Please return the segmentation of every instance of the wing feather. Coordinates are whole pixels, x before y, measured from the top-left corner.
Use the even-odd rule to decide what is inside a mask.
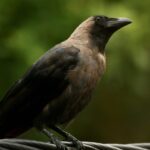
[[[10,89],[0,103],[0,128],[3,126],[8,129],[9,128],[14,128],[12,127],[23,125],[24,122],[31,125],[34,119],[42,110],[46,104],[53,100],[61,94],[65,89],[69,83],[68,79],[67,78],[67,73],[76,66],[79,60],[78,57],[79,51],[80,50],[74,47],[69,47],[67,48],[55,48],[51,50],[50,50],[35,63],[28,72],[24,75],[22,79],[18,80]],[[11,126],[9,125],[11,122]],[[3,127],[3,131],[5,131],[4,129]]]

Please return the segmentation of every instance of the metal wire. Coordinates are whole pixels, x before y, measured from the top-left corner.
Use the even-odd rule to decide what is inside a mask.
[[[31,140],[17,139],[1,139],[0,142],[0,150],[56,150],[56,146],[55,145],[48,142],[44,142]],[[125,144],[105,144],[93,142],[83,142],[83,144],[85,148],[85,150],[150,150],[150,143],[143,143]],[[67,145],[69,150],[73,150],[71,149],[75,148],[71,142],[67,142],[63,141],[63,144]]]

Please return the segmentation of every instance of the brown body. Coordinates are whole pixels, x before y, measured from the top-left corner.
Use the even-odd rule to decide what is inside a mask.
[[[92,93],[96,86],[96,85],[103,74],[105,69],[105,56],[97,51],[97,49],[95,49],[87,48],[87,45],[82,44],[84,45],[80,45],[80,52],[79,50],[78,55],[80,58],[80,62],[79,60],[78,65],[71,70],[70,69],[65,77],[69,80],[69,84],[66,88],[63,93],[52,102],[46,105],[42,113],[42,117],[47,118],[49,118],[49,120],[45,119],[48,121],[47,124],[52,124],[50,123],[59,124],[68,123],[70,120],[74,118],[76,114],[80,112],[89,101],[91,98]],[[75,39],[71,39],[61,44],[62,47],[66,45],[72,47],[77,47],[78,45],[78,41],[73,40]],[[58,107],[58,103],[60,103],[60,107]],[[41,115],[39,119],[40,121],[41,119]],[[54,122],[51,121],[53,120]]]
[[[12,86],[3,99],[0,104],[0,138],[15,137],[19,135],[34,126],[42,130],[44,126],[53,127],[51,126],[67,123],[73,119],[84,107],[88,103],[91,98],[92,93],[95,88],[97,83],[102,76],[104,72],[105,68],[105,46],[107,42],[111,36],[115,31],[131,22],[127,19],[122,19],[110,18],[103,16],[95,16],[89,18],[79,25],[69,38],[63,42],[57,45],[48,51],[34,64],[25,75]]]

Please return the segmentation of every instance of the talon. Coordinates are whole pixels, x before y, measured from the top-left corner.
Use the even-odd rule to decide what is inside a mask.
[[[77,150],[83,150],[85,148],[82,142],[78,140],[72,140],[72,143],[76,146]]]
[[[71,141],[77,149],[78,150],[83,150],[84,148],[84,147],[83,143],[69,133],[66,132],[60,128],[56,126],[51,126],[51,128],[61,135],[67,139],[65,140]]]
[[[55,143],[53,144],[55,144],[57,149],[60,150],[68,150],[67,146],[62,143],[60,142],[62,141],[56,140],[55,139]]]
[[[46,129],[44,128],[42,131],[43,133],[49,137],[52,144],[56,145],[56,148],[59,150],[68,150],[67,146],[65,145],[58,139],[50,132]]]

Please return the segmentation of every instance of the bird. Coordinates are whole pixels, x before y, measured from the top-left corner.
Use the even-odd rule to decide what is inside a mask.
[[[83,145],[80,141],[60,127],[61,125],[65,125],[72,121],[81,110],[88,104],[91,99],[92,94],[104,73],[106,68],[106,64],[105,47],[112,34],[121,28],[131,23],[131,20],[127,18],[114,18],[101,15],[95,15],[97,16],[92,16],[83,21],[73,32],[67,39],[51,48],[34,63],[19,80],[18,79],[6,93],[0,102],[0,139],[7,138],[15,138],[31,128],[35,127],[49,137],[52,143],[56,144],[57,148],[64,149],[67,147],[55,136],[47,129],[52,129],[74,144],[78,149],[82,149]]]

